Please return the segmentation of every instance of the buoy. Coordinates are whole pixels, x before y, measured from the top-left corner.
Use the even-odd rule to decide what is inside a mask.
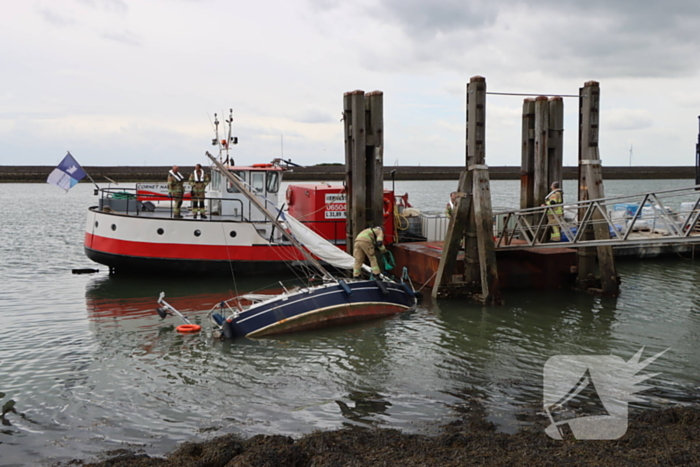
[[[192,324],[184,324],[176,327],[176,331],[182,333],[196,333],[200,331],[201,330],[201,326],[200,325]]]

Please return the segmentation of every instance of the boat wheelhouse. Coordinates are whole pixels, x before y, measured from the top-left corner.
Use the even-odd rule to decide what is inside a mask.
[[[167,195],[167,185],[161,183],[139,184],[133,189],[100,188],[98,205],[89,208],[86,222],[84,247],[87,256],[94,261],[108,266],[112,272],[210,273],[225,273],[238,272],[261,273],[288,270],[284,261],[302,261],[302,257],[282,236],[257,208],[223,177],[218,168],[211,168],[211,183],[207,188],[205,202],[207,219],[195,219],[189,211],[190,203],[189,188],[186,183],[181,219],[173,217],[174,200]],[[247,166],[225,166],[228,170],[249,186],[271,206],[276,206],[281,182],[285,168],[276,163]]]

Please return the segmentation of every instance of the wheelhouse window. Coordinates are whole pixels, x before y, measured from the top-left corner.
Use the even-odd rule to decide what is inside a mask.
[[[265,172],[251,172],[251,185],[254,191],[258,193],[264,193],[265,185]]]
[[[227,180],[227,191],[230,193],[239,193],[239,191],[231,182]],[[246,181],[246,173],[248,172],[242,171],[233,171],[232,173],[236,175],[245,183]]]
[[[267,174],[267,193],[277,193],[279,188],[279,173],[274,171],[269,171]]]

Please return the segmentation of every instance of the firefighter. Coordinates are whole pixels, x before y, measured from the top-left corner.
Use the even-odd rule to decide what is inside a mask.
[[[365,258],[369,258],[372,274],[379,275],[381,272],[376,255],[375,248],[379,248],[380,252],[385,252],[386,248],[383,244],[383,231],[382,227],[374,227],[363,230],[354,241],[353,254],[355,261],[353,271],[353,278],[359,278]]]
[[[561,220],[563,213],[563,192],[560,188],[560,183],[555,181],[551,185],[551,192],[545,197],[545,204],[552,207],[547,210],[548,223],[552,230],[550,238],[550,241],[555,242],[561,241],[561,236],[559,224],[557,217]]]
[[[194,172],[190,175],[189,180],[191,186],[192,208],[193,216],[196,220],[198,213],[202,219],[207,219],[204,202],[205,196],[205,189],[209,181],[209,177],[201,167],[201,164],[196,164]]]
[[[173,218],[182,218],[181,213],[181,207],[183,200],[184,189],[183,186],[184,176],[179,173],[179,166],[174,165],[168,174],[167,180],[168,184],[168,191],[169,195],[173,200]]]

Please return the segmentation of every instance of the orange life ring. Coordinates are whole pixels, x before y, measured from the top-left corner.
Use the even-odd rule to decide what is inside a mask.
[[[201,326],[200,325],[192,324],[184,324],[176,327],[176,331],[182,333],[196,333],[200,331],[201,330]]]
[[[383,216],[385,219],[389,217],[390,215],[390,202],[388,199],[384,198],[383,203],[384,203]]]
[[[252,164],[252,167],[257,168],[266,168],[273,167],[273,164],[269,163],[260,163],[256,164]]]

